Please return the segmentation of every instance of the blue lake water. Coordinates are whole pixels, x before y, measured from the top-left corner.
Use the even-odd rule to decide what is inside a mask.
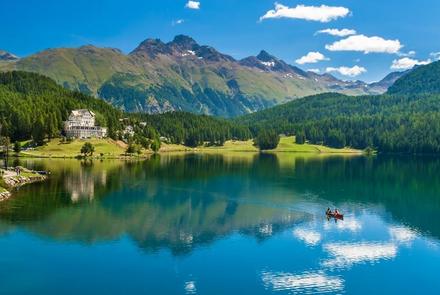
[[[0,294],[356,294],[436,294],[440,288],[439,272],[440,266],[440,159],[425,157],[338,157],[283,154],[274,155],[237,154],[233,155],[205,155],[163,156],[137,162],[57,160],[23,160],[19,164],[33,168],[49,170],[53,173],[47,182],[23,187],[9,200],[0,204]],[[344,221],[327,220],[324,213],[327,207],[337,208],[345,214]]]

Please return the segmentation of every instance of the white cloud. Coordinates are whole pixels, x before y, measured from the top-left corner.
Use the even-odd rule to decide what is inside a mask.
[[[412,51],[414,50],[404,53],[406,52],[399,52],[396,54],[400,57],[412,57],[416,55],[416,51]]]
[[[371,243],[365,242],[363,243],[346,244],[342,243],[333,243],[324,245],[324,248],[333,258],[323,262],[323,265],[329,267],[348,267],[358,263],[373,263],[383,259],[393,259],[397,254],[397,246],[393,243]]]
[[[367,72],[367,70],[363,67],[361,67],[356,65],[352,67],[346,67],[344,66],[336,68],[332,67],[325,68],[327,73],[336,72],[342,75],[351,77],[355,77],[363,73]]]
[[[200,9],[200,2],[196,1],[190,1],[192,0],[188,1],[186,5],[185,6],[186,8],[193,9]]]
[[[293,235],[297,238],[303,241],[308,245],[310,246],[314,246],[318,244],[321,240],[321,234],[318,232],[311,230],[300,228],[298,228],[293,231]]]
[[[325,57],[322,53],[318,52],[309,52],[308,54],[296,60],[296,63],[301,65],[309,63],[316,63],[320,61],[329,60],[329,59]]]
[[[344,280],[337,276],[329,276],[322,272],[307,272],[300,274],[264,272],[261,277],[264,285],[266,289],[270,289],[273,291],[289,291],[289,293],[303,293],[310,294],[321,293],[338,293],[344,290]]]
[[[438,60],[440,60],[440,52],[434,52],[430,53],[430,55],[433,59],[437,61]]]
[[[355,51],[364,52],[365,54],[372,53],[388,53],[393,54],[398,53],[403,46],[399,40],[387,40],[381,37],[376,36],[370,37],[363,35],[354,35],[342,40],[337,41],[332,44],[324,46],[326,49],[332,51]]]
[[[186,294],[197,294],[197,290],[195,281],[187,281],[189,282],[185,282],[184,287]]]
[[[351,29],[326,29],[318,31],[317,30],[316,34],[328,34],[333,36],[344,37],[357,34],[356,33],[356,31]]]
[[[417,233],[411,229],[401,226],[396,226],[394,227],[390,227],[389,230],[390,235],[393,241],[406,244],[411,242],[417,237]]]
[[[356,219],[352,218],[348,217],[350,218],[345,218],[345,220],[338,221],[336,224],[334,223],[325,222],[324,227],[324,229],[329,230],[333,228],[336,228],[341,231],[346,231],[346,230],[354,232],[357,232],[362,229],[362,223]]]
[[[318,74],[320,73],[320,69],[314,68],[306,70],[309,72],[310,72]]]
[[[260,21],[265,19],[280,18],[287,18],[308,20],[311,21],[328,22],[349,15],[350,10],[344,7],[339,7],[323,5],[319,6],[312,6],[298,5],[293,8],[277,3],[275,3],[275,9],[268,11],[264,16],[260,17]]]
[[[409,51],[409,52],[405,54],[408,56],[415,56],[416,55],[416,51]]]
[[[424,61],[420,61],[416,59],[413,59],[408,57],[404,57],[393,61],[391,67],[391,69],[396,70],[403,70],[410,69],[417,65],[424,65],[428,64],[432,62],[433,61],[429,59]]]
[[[172,24],[173,26],[178,25],[180,25],[184,23],[186,21],[183,19],[179,19],[172,22]]]

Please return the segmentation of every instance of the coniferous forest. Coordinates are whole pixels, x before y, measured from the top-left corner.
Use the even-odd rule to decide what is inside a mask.
[[[278,133],[293,134],[305,134],[306,140],[312,143],[321,143],[333,147],[349,146],[357,149],[374,148],[381,152],[402,153],[440,153],[440,62],[435,62],[425,66],[419,66],[396,81],[384,95],[354,97],[332,93],[321,94],[300,99],[266,110],[238,118],[235,122],[248,126],[254,134],[263,129],[275,129]]]
[[[71,110],[81,108],[89,108],[96,113],[97,124],[109,127],[109,134],[112,135],[119,127],[119,123],[118,119],[122,116],[121,112],[101,100],[93,98],[78,92],[73,92],[65,89],[56,84],[53,80],[37,74],[22,72],[9,72],[5,73],[0,73],[0,113],[1,135],[10,137],[11,141],[33,139],[40,142],[45,138],[51,138],[59,135],[63,127],[63,123],[67,118]]]
[[[300,135],[301,142],[307,141],[316,144],[322,144],[338,148],[346,146],[359,149],[374,148],[381,152],[416,153],[440,153],[440,95],[437,90],[440,79],[437,74],[440,65],[438,62],[427,66],[421,66],[397,81],[387,94],[372,96],[349,96],[332,93],[321,94],[300,99],[262,111],[233,119],[226,119],[181,112],[172,112],[161,114],[124,113],[102,100],[77,92],[64,89],[49,78],[36,74],[24,72],[9,72],[0,74],[0,113],[1,135],[9,137],[11,141],[32,139],[39,144],[43,139],[56,137],[61,135],[63,124],[72,109],[85,108],[93,110],[97,115],[97,124],[109,127],[109,136],[116,138],[119,130],[123,128],[122,118],[126,118],[132,123],[146,122],[145,130],[137,130],[138,135],[150,138],[164,137],[172,143],[181,144],[193,147],[203,144],[220,145],[229,139],[246,140],[268,131],[289,135]]]
[[[42,143],[43,139],[60,136],[63,128],[63,123],[67,118],[72,109],[87,108],[95,112],[98,124],[109,128],[109,137],[117,138],[118,131],[123,129],[124,118],[128,119],[128,124],[143,122],[147,123],[144,130],[138,130],[138,136],[145,136],[152,139],[161,136],[165,137],[173,143],[184,143],[190,146],[197,146],[203,143],[207,142],[213,145],[222,145],[227,139],[237,139],[244,140],[252,137],[248,128],[240,126],[231,121],[219,118],[182,112],[167,113],[158,115],[124,113],[102,100],[77,92],[67,90],[56,84],[53,80],[38,74],[23,72],[0,73],[0,113],[1,135],[9,137],[12,141],[32,139],[38,143]]]
[[[355,148],[364,149],[371,146],[382,152],[423,153],[440,153],[440,95],[436,94],[404,95],[389,95],[353,97],[330,93],[305,98],[237,119],[236,123],[248,125],[253,134],[262,129],[274,129],[280,133],[289,134],[305,133],[306,139],[312,143],[321,143],[333,147],[349,146]]]

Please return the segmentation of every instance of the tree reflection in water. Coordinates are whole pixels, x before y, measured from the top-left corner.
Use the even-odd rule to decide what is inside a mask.
[[[129,235],[141,249],[152,252],[166,247],[176,254],[188,253],[196,246],[206,244],[235,232],[253,236],[260,242],[283,230],[316,218],[327,205],[349,204],[351,210],[385,210],[385,215],[425,233],[440,237],[440,220],[436,218],[440,208],[440,179],[440,163],[438,159],[425,158],[379,157],[375,158],[355,157],[332,157],[282,154],[278,155],[264,154],[208,155],[190,154],[177,156],[156,156],[144,161],[90,161],[84,162],[73,160],[25,160],[21,165],[52,171],[51,179],[45,183],[24,187],[9,201],[0,204],[0,227],[4,232],[14,227],[23,228],[38,234],[59,240],[66,239],[84,243],[116,239],[123,235]],[[318,237],[297,229],[295,234],[313,245]],[[348,222],[338,226],[356,229],[361,225]],[[399,231],[395,231],[394,236],[402,235]],[[316,208],[316,212],[308,208]]]

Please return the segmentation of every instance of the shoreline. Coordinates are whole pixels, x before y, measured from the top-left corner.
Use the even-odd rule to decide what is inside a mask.
[[[20,172],[19,176],[15,171],[7,170],[1,170],[2,174],[1,176],[0,193],[0,202],[4,201],[12,197],[13,193],[12,191],[17,188],[30,184],[47,180],[47,176],[27,169],[20,166]]]
[[[331,151],[327,152],[311,151],[294,151],[278,150],[280,151],[272,150],[259,151],[247,150],[230,150],[200,149],[194,148],[196,149],[188,149],[160,151],[156,153],[152,152],[146,152],[141,155],[136,155],[104,156],[94,156],[82,157],[78,155],[74,156],[66,156],[34,155],[26,154],[14,155],[15,158],[32,159],[71,159],[84,160],[88,159],[99,160],[122,160],[143,159],[147,159],[154,155],[190,154],[264,154],[297,154],[320,155],[339,155],[354,156],[365,155],[365,152],[361,151]]]
[[[76,140],[70,143],[63,143],[58,139],[54,139],[44,145],[31,150],[22,151],[17,156],[21,158],[35,158],[82,159],[118,159],[123,160],[148,158],[155,154],[151,149],[145,149],[139,154],[125,154],[126,148],[121,142],[108,139],[104,139]],[[337,149],[321,145],[305,144],[299,145],[294,142],[294,137],[282,137],[277,148],[272,150],[261,151],[253,145],[253,140],[243,141],[236,141],[232,140],[226,141],[223,146],[202,146],[194,148],[176,144],[163,143],[161,148],[156,154],[163,155],[176,153],[187,154],[220,154],[251,153],[256,154],[260,153],[271,154],[286,154],[290,153],[294,154],[339,155],[361,155],[366,153],[364,151],[349,148]],[[79,152],[82,145],[86,142],[90,142],[95,148],[95,153],[91,156],[83,157]]]

